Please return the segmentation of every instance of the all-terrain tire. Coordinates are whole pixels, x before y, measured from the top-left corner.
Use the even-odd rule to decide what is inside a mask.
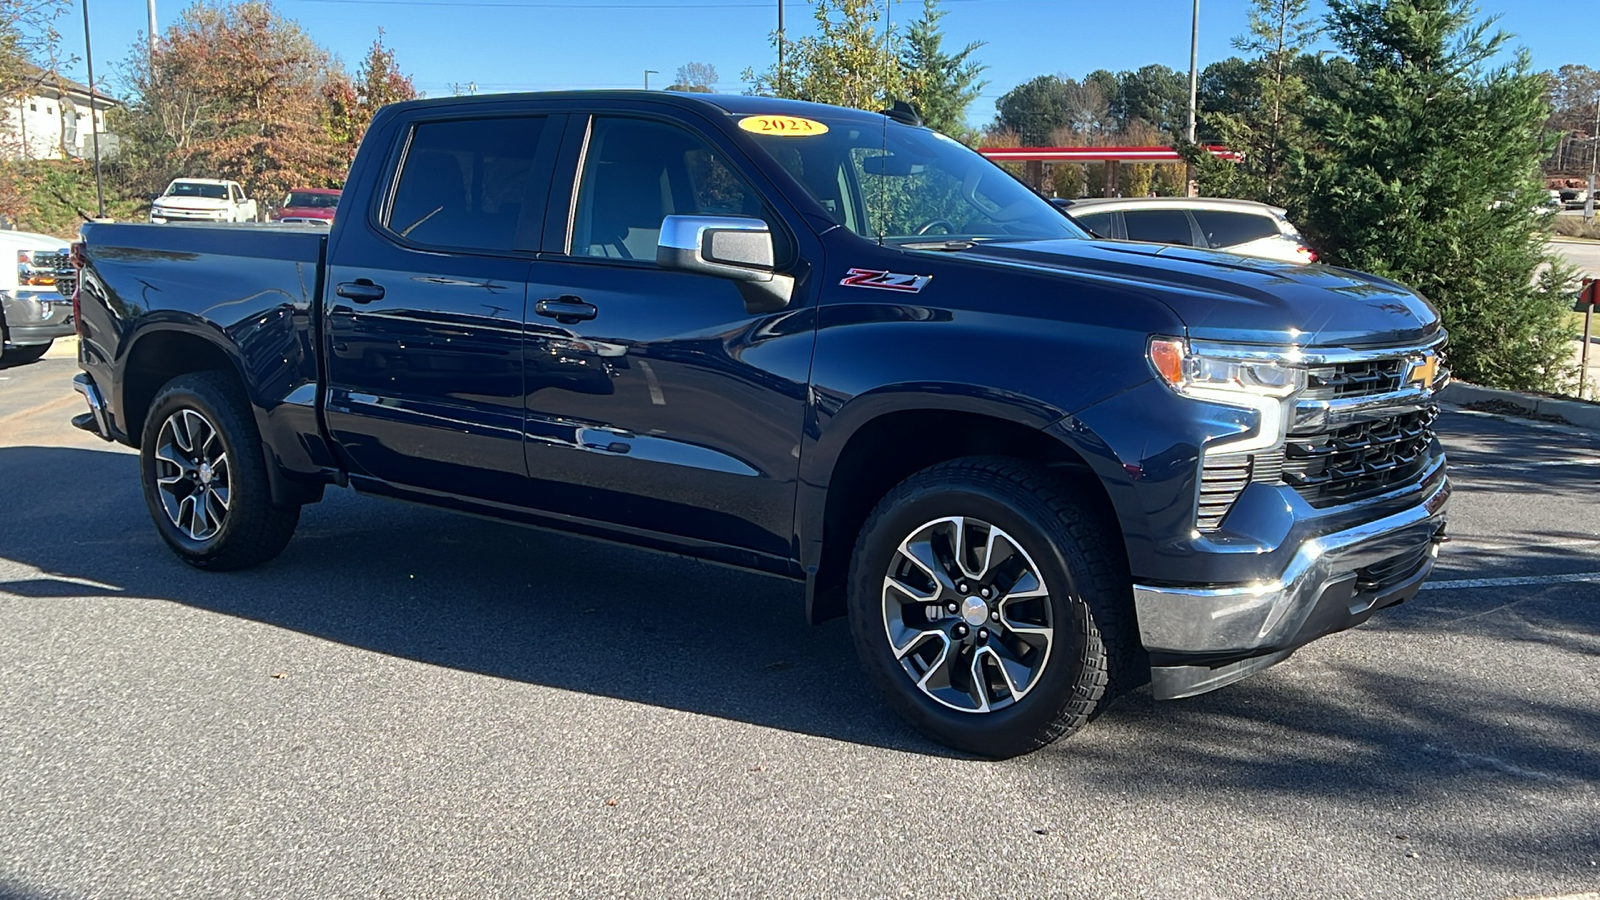
[[[141,443],[141,479],[148,508],[161,536],[180,559],[197,568],[218,571],[251,568],[278,556],[290,540],[299,520],[300,506],[273,504],[261,438],[249,404],[237,383],[225,373],[199,372],[177,376],[158,390],[146,416]],[[158,482],[164,478],[197,491],[202,486],[198,476],[182,474],[192,468],[169,461],[175,455],[182,455],[169,429],[186,420],[196,446],[204,441],[212,451],[226,454],[217,468],[225,470],[226,507],[224,516],[208,516],[204,521],[210,527],[220,518],[220,527],[196,528],[192,501],[186,526],[179,501]],[[215,488],[214,473],[208,463],[206,487]],[[213,439],[194,414],[215,434]],[[213,498],[212,508],[222,508]]]
[[[1030,752],[1083,728],[1113,697],[1137,684],[1141,653],[1135,630],[1130,582],[1119,536],[1057,477],[1043,467],[1004,457],[971,457],[938,464],[913,475],[891,490],[870,514],[859,535],[851,565],[848,604],[850,626],[863,667],[892,704],[915,728],[942,744],[985,757],[1006,758]],[[1037,572],[1048,595],[1035,601],[1039,622],[1046,605],[1054,633],[1044,662],[1021,696],[1011,694],[1008,705],[983,711],[953,707],[920,685],[910,666],[897,656],[891,633],[909,634],[905,621],[891,624],[888,609],[906,595],[888,587],[894,564],[915,577],[901,548],[932,525],[958,519],[980,535],[980,525],[1002,533]],[[966,628],[975,643],[981,620],[985,635],[1003,636],[1000,599],[972,620],[921,622],[917,628],[945,628],[946,639]],[[920,604],[938,616],[964,598],[947,590],[938,604]],[[1009,679],[989,681],[991,693],[1008,694]],[[980,659],[967,672],[989,671]],[[960,643],[946,644],[948,654],[958,653]]]

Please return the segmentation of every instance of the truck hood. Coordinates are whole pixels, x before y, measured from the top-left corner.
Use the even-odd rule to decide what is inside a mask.
[[[277,210],[275,214],[278,218],[300,218],[333,219],[337,210],[320,207],[282,207]]]
[[[170,209],[196,211],[225,211],[231,208],[230,202],[225,199],[218,199],[199,197],[170,197],[162,196],[153,202],[154,207],[160,209]]]
[[[982,243],[954,255],[977,264],[1055,271],[1070,279],[1114,279],[1126,283],[1147,285],[1152,298],[1166,305],[1184,322],[1192,338],[1217,341],[1307,346],[1377,346],[1425,341],[1438,333],[1441,321],[1436,310],[1409,288],[1377,276],[1332,266],[1287,264],[1211,251],[1155,244],[1096,240],[1055,240],[1011,243]]]

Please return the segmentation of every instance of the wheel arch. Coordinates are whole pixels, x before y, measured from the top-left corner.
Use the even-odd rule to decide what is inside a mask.
[[[871,403],[870,414],[834,417],[831,426],[808,452],[812,466],[803,468],[801,497],[796,514],[802,568],[806,573],[806,606],[808,621],[817,623],[842,615],[850,558],[862,525],[881,498],[906,477],[939,463],[968,456],[1001,456],[1035,463],[1053,470],[1112,527],[1121,531],[1110,495],[1090,460],[1093,435],[1073,433],[1086,444],[1078,447],[1058,429],[1045,429],[1061,417],[1052,411],[1001,404],[962,402],[927,403],[928,395],[922,392],[920,404]]]
[[[120,377],[117,393],[117,408],[112,411],[130,446],[139,447],[149,405],[162,386],[175,377],[193,372],[218,371],[231,377],[250,401],[252,415],[257,419],[258,428],[262,425],[259,406],[250,395],[249,383],[236,350],[195,324],[183,322],[166,322],[143,327],[128,339],[121,361],[116,370]]]

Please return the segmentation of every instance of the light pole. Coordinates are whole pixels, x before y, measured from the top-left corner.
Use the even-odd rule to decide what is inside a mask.
[[[649,76],[652,74],[659,74],[659,70],[654,70],[644,69],[644,90],[649,91]]]
[[[156,0],[148,0],[147,6],[148,16],[148,40],[150,57],[153,61],[156,52],[157,38]]]
[[[1195,143],[1197,130],[1198,40],[1198,26],[1199,0],[1193,0],[1191,40],[1188,123],[1187,128],[1187,141],[1191,144]]]
[[[90,36],[88,0],[83,0],[83,12],[85,31],[86,58],[90,104],[90,115],[93,146],[98,218],[105,218],[105,211],[101,167],[100,146],[98,136],[98,119],[97,100],[92,62],[92,44]]]

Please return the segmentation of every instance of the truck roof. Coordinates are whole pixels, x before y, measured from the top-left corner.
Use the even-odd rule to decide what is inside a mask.
[[[396,111],[460,105],[489,105],[534,99],[543,100],[643,100],[706,112],[736,115],[779,114],[801,116],[859,117],[864,123],[881,121],[881,114],[855,109],[805,101],[747,95],[694,93],[673,91],[613,90],[530,92],[443,97],[407,101],[392,105]]]
[[[172,184],[181,183],[224,185],[237,183],[230,180],[213,179],[205,178],[193,178],[179,177],[172,180]]]

